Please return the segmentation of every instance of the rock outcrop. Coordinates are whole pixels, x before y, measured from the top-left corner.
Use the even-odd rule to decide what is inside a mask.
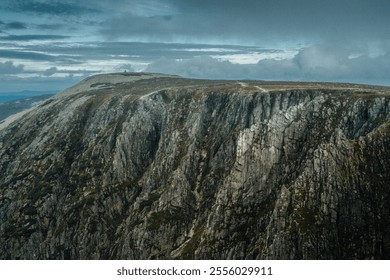
[[[217,81],[184,79],[176,76],[149,74],[124,73],[95,76],[52,98],[0,130],[0,259],[389,259],[390,252],[390,88],[345,84],[277,83],[254,81]]]

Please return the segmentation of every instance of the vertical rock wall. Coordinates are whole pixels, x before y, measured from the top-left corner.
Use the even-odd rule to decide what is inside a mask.
[[[65,94],[50,100],[0,132],[0,259],[11,259],[248,259],[385,259],[390,257],[390,188],[390,95],[387,91],[318,87],[314,89],[309,85],[278,88],[275,84],[261,89],[232,82],[195,81],[176,78],[158,78],[117,84],[108,87]]]

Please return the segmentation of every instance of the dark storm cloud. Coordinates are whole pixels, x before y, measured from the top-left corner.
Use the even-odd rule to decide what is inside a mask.
[[[42,41],[47,40],[63,40],[69,38],[69,36],[57,35],[7,35],[9,36],[4,36],[0,37],[0,41],[27,41],[38,40]]]
[[[390,0],[330,0],[326,1],[312,0],[203,0],[120,0],[115,1],[103,0],[99,1],[87,0],[82,1],[70,0],[55,1],[43,0],[5,0],[0,6],[4,9],[19,13],[54,16],[70,22],[69,16],[78,19],[78,23],[84,27],[89,26],[99,30],[97,34],[104,35],[107,40],[141,40],[151,42],[231,43],[245,45],[255,44],[260,45],[271,45],[282,40],[286,42],[295,41],[306,43],[325,41],[359,41],[381,39],[390,40],[390,19],[388,15],[390,10]],[[42,22],[42,29],[46,25],[59,23]],[[94,21],[86,22],[87,18]]]
[[[8,23],[0,22],[0,28],[7,29],[19,29],[17,30],[27,29],[27,25],[25,23],[19,22],[10,22]]]
[[[390,19],[388,15],[390,10],[390,0],[330,0],[326,1],[312,0],[205,0],[120,0],[114,1],[104,0],[98,1],[86,0],[82,1],[70,0],[55,1],[43,0],[5,0],[0,6],[4,10],[33,15],[47,15],[69,21],[69,16],[77,17],[81,24],[99,29],[99,33],[111,40],[124,40],[122,39],[167,42],[221,42],[239,44],[261,44],[274,43],[281,40],[287,41],[318,42],[323,40],[342,41],[357,41],[379,39],[385,39],[390,40]],[[94,21],[87,23],[83,20],[93,17]],[[45,24],[51,25],[57,23],[42,22],[42,29]]]
[[[244,1],[228,0],[192,0],[186,1],[169,0],[164,1],[177,9],[168,15],[145,16],[126,9],[120,14],[109,19],[102,26],[101,33],[110,38],[138,37],[154,40],[173,41],[177,38],[183,38],[187,40],[203,39],[219,41],[246,41],[259,43],[272,40],[317,40],[343,40],[390,39],[390,33],[388,28],[390,21],[388,14],[390,10],[390,0],[375,0],[371,1],[359,0],[342,1],[338,0],[321,1],[305,0],[288,1],[284,0],[248,0]]]
[[[18,12],[40,14],[52,15],[65,16],[80,15],[88,13],[97,12],[97,10],[85,6],[79,5],[80,1],[52,1],[20,0],[15,0],[11,1],[8,1],[8,3],[5,7],[12,11]]]

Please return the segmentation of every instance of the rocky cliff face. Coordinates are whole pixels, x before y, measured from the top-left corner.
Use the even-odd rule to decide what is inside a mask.
[[[59,95],[0,130],[0,258],[8,259],[372,259],[390,258],[390,88],[332,84],[277,83],[191,80],[172,76],[141,74],[113,74],[92,77]]]

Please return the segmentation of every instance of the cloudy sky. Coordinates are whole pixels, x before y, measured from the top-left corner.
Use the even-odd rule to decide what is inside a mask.
[[[85,77],[97,73],[121,71],[142,71],[172,73],[195,78],[243,79],[349,82],[390,85],[390,0],[384,0],[204,0],[12,0],[2,0],[0,4],[0,92],[28,90],[62,90]]]

